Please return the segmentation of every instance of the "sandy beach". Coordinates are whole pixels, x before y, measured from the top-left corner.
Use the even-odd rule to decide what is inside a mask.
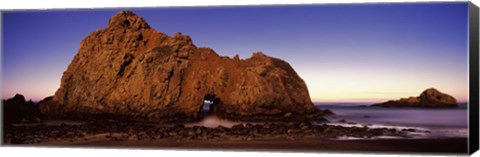
[[[368,152],[401,153],[423,153],[446,154],[465,154],[467,151],[467,138],[433,139],[388,139],[366,140],[332,140],[321,138],[314,138],[301,138],[293,140],[289,139],[267,139],[243,140],[177,140],[173,139],[151,140],[143,140],[139,141],[135,140],[115,141],[108,140],[107,138],[97,138],[93,140],[59,141],[54,141],[29,145],[30,146],[65,147],[81,147],[104,148],[153,149],[184,149],[207,150],[230,150],[253,151],[282,151],[293,152],[297,151],[306,152],[320,152],[324,151],[329,152]]]

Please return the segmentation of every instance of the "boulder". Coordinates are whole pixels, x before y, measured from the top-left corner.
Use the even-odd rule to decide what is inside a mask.
[[[374,104],[370,106],[391,107],[412,107],[433,108],[455,107],[458,107],[458,103],[455,98],[447,94],[445,94],[441,92],[434,88],[430,88],[425,90],[417,97],[402,98],[399,100],[391,100],[383,103],[375,104]]]
[[[4,123],[2,124],[21,123],[30,123],[39,122],[40,120],[40,111],[38,105],[37,105],[30,100],[26,101],[24,96],[20,94],[16,94],[15,96],[9,99],[5,100],[3,100],[3,118]]]
[[[182,121],[197,120],[202,112],[203,105],[205,100],[213,101],[211,110],[220,117],[236,120],[294,120],[319,119],[324,113],[315,107],[312,103],[305,83],[288,63],[282,60],[268,56],[260,52],[253,53],[252,57],[245,59],[240,59],[237,55],[234,59],[216,54],[212,49],[196,47],[189,36],[178,33],[172,37],[151,28],[144,19],[129,11],[121,11],[109,20],[109,24],[106,28],[93,32],[82,41],[78,52],[62,76],[60,88],[56,92],[53,98],[41,106],[41,111],[49,116],[86,118],[87,117],[122,117],[132,120],[163,121]],[[283,115],[288,113],[292,114],[287,119]]]

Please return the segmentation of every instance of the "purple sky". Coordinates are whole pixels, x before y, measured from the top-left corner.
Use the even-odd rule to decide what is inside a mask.
[[[375,102],[417,95],[426,88],[434,87],[463,101],[468,100],[467,46],[468,2],[449,3],[357,4],[293,6],[209,7],[131,9],[137,14],[143,17],[156,30],[172,35],[177,32],[190,35],[197,46],[211,48],[221,55],[232,56],[237,53],[242,58],[250,57],[252,52],[261,51],[268,55],[287,60],[306,82],[313,100],[327,102]],[[78,50],[80,41],[91,32],[106,26],[110,18],[121,9],[101,10],[9,11],[3,12],[2,31],[2,98],[12,97],[16,93],[23,93],[27,99],[39,100],[54,94],[60,83],[61,76]]]

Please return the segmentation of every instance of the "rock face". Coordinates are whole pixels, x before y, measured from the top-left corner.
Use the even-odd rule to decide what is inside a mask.
[[[414,107],[433,108],[454,107],[458,107],[458,104],[455,98],[449,95],[443,93],[439,91],[434,88],[429,88],[424,91],[417,97],[402,98],[398,100],[393,101],[393,100],[382,103],[377,104],[373,104],[372,106],[391,107]]]
[[[200,115],[205,100],[209,100],[214,103],[211,107],[216,114],[224,118],[244,120],[257,120],[268,119],[272,117],[283,117],[280,119],[300,119],[319,118],[324,113],[313,106],[306,85],[289,64],[285,61],[267,56],[257,51],[249,59],[230,58],[217,55],[214,51],[208,48],[196,48],[189,36],[178,33],[172,37],[151,28],[144,19],[129,11],[122,11],[110,19],[107,27],[92,33],[81,42],[81,47],[68,68],[63,74],[60,87],[54,95],[53,99],[41,106],[41,111],[46,114],[56,116],[107,115],[125,117],[132,119],[153,121],[197,119]]]
[[[3,124],[19,123],[21,122],[25,123],[34,122],[38,122],[40,118],[40,111],[38,105],[37,105],[31,101],[31,100],[27,102],[24,97],[23,95],[17,94],[14,97],[6,100],[3,100],[3,110],[4,122]]]

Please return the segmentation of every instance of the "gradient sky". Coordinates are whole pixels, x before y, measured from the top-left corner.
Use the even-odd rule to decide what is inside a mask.
[[[172,35],[177,32],[190,35],[197,47],[210,47],[219,54],[232,57],[236,53],[242,58],[249,58],[254,51],[261,51],[268,55],[282,59],[288,62],[306,82],[313,101],[328,102],[375,102],[417,95],[426,88],[434,87],[455,97],[460,101],[466,101],[468,97],[467,47],[468,27],[468,2],[449,3],[373,4],[343,4],[288,6],[199,7],[181,8],[153,8],[131,9],[146,20],[155,30]],[[7,11],[2,13],[2,98],[12,97],[16,93],[22,93],[29,99],[38,100],[54,94],[60,84],[61,76],[78,50],[80,41],[90,33],[107,25],[109,19],[121,9],[93,10],[23,11]]]

